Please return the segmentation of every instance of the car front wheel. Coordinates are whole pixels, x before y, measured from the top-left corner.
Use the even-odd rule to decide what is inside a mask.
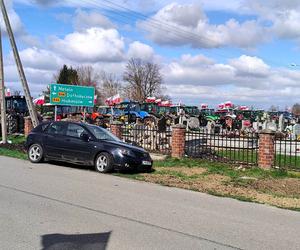
[[[41,145],[37,144],[32,144],[34,145],[31,145],[28,151],[28,155],[29,159],[32,163],[38,163],[42,162],[43,158],[43,147],[42,149]]]
[[[113,160],[110,154],[109,154],[105,152],[101,152],[97,157],[95,161],[95,170],[98,172],[103,173],[107,173],[111,171],[112,171],[113,167]]]

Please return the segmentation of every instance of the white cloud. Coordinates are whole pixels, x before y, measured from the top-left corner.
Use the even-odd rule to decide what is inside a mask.
[[[148,60],[152,61],[152,60],[154,56],[154,51],[152,47],[148,45],[142,43],[138,41],[135,41],[129,45],[128,54],[128,58],[140,58],[147,61]]]
[[[35,47],[31,47],[33,48],[28,48],[24,50],[20,51],[20,56],[24,65],[29,68],[43,70],[56,70],[66,62],[56,54],[48,50],[40,49],[39,49]]]
[[[215,48],[227,46],[234,46],[242,48],[251,48],[269,39],[269,28],[263,26],[256,20],[249,20],[242,23],[239,22],[234,19],[229,20],[224,24],[217,25],[211,24],[199,5],[195,4],[181,5],[177,3],[173,3],[164,7],[160,10],[152,17],[145,21],[137,23],[139,27],[146,31],[147,37],[157,43],[163,45],[173,45],[175,46],[190,45],[195,48]]]
[[[264,107],[269,106],[275,102],[281,105],[292,104],[297,101],[300,93],[300,71],[278,68],[272,68],[261,59],[257,57],[252,57],[244,55],[238,58],[229,59],[227,64],[220,64],[202,55],[183,55],[182,57],[164,66],[163,71],[167,88],[168,94],[177,101],[181,100],[190,103],[211,102],[216,103],[229,99],[237,103],[258,104]]]
[[[239,58],[230,60],[229,64],[233,67],[234,67],[236,71],[236,75],[241,76],[265,77],[270,73],[270,67],[261,59],[260,58],[243,55]]]
[[[110,29],[115,28],[115,26],[108,18],[97,12],[93,11],[88,12],[79,9],[76,12],[73,23],[75,30],[79,31],[83,31],[90,28],[97,27],[105,29]]]
[[[52,46],[55,51],[68,59],[78,62],[84,63],[91,62],[89,63],[104,62],[116,62],[124,60],[124,47],[125,47],[123,39],[119,34],[117,30],[113,29],[91,28],[82,32],[76,32],[69,34],[63,39],[56,38],[52,43]]]

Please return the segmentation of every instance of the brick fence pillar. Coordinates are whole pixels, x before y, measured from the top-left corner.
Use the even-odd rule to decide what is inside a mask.
[[[123,123],[119,122],[113,122],[111,125],[110,129],[111,133],[118,137],[118,138],[122,140],[123,138]]]
[[[265,169],[269,169],[273,166],[275,157],[275,133],[273,130],[265,129],[260,133],[259,142],[258,164],[259,167]]]
[[[186,130],[186,126],[179,124],[178,124],[172,127],[172,157],[177,158],[183,158],[185,154],[185,140]]]
[[[32,130],[33,129],[33,125],[30,117],[25,117],[24,120],[24,133],[26,137],[27,137]]]

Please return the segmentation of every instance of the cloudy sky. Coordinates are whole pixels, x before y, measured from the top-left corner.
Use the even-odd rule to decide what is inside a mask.
[[[127,60],[132,57],[137,57],[160,64],[167,92],[175,102],[181,101],[190,104],[209,103],[212,107],[221,102],[230,100],[237,104],[241,104],[267,108],[274,104],[283,109],[300,100],[300,0],[294,0],[176,0],[19,0],[6,0],[7,6],[25,70],[34,97],[38,96],[47,85],[53,81],[53,76],[63,64],[75,66],[82,65],[91,65],[97,70],[105,70],[115,74],[121,78]],[[6,85],[14,91],[21,88],[9,44],[4,31],[5,75]]]

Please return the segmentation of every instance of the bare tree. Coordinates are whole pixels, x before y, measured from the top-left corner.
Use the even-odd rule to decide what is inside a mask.
[[[278,107],[274,106],[276,105],[271,105],[269,109],[269,111],[274,112],[278,111]]]
[[[81,66],[77,68],[78,78],[79,82],[78,80],[79,85],[83,86],[87,86],[94,87],[95,89],[95,94],[97,97],[97,103],[95,103],[99,105],[103,104],[103,97],[102,92],[100,86],[100,76],[96,73],[95,72],[93,67],[91,66]]]
[[[293,105],[292,109],[292,113],[296,116],[300,116],[300,104],[297,103]]]
[[[106,71],[102,71],[99,76],[100,80],[100,90],[104,99],[104,101],[108,98],[114,96],[118,94],[121,94],[122,90],[122,86],[120,82],[114,74],[105,72]]]
[[[123,80],[127,82],[128,84],[125,89],[125,94],[128,98],[133,99],[137,101],[144,101],[148,97],[161,95],[162,89],[161,87],[163,80],[162,76],[160,72],[160,68],[157,64],[149,62],[145,62],[140,59],[131,58],[127,64],[126,69],[123,76]]]

